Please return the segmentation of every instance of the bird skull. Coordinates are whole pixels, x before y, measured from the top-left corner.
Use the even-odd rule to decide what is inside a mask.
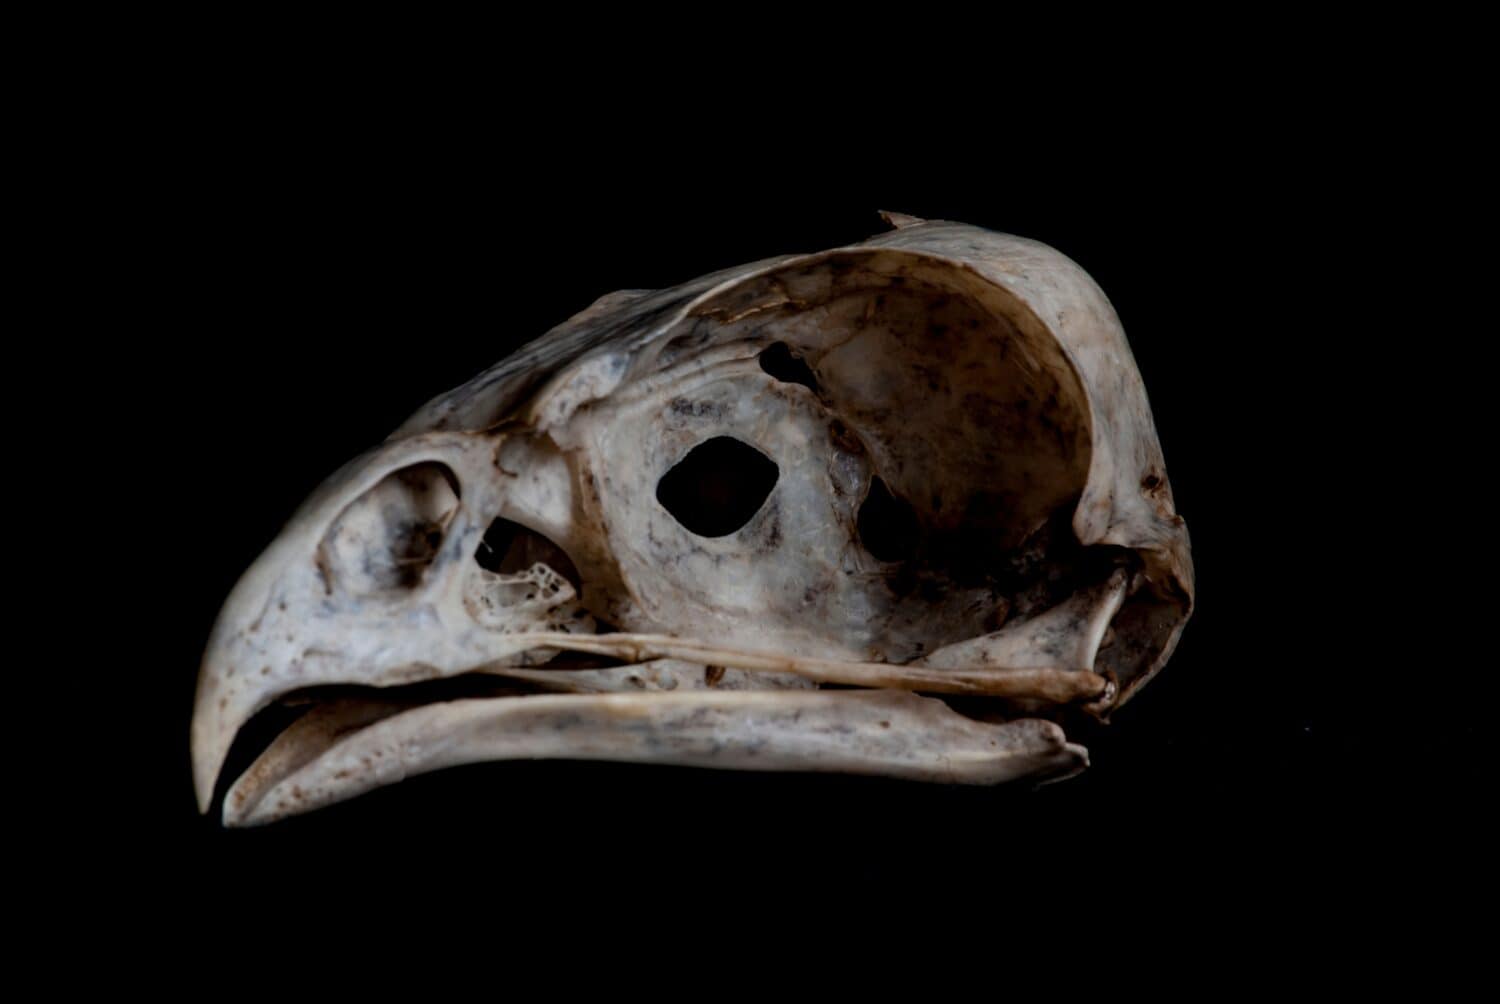
[[[1102,293],[1074,262],[1038,243],[959,224],[890,217],[897,229],[856,246],[744,265],[663,291],[614,293],[418,412],[385,442],[329,477],[233,589],[213,630],[200,673],[191,738],[196,787],[205,812],[235,733],[264,706],[305,696],[309,707],[232,786],[223,803],[227,825],[268,822],[445,765],[495,759],[568,757],[767,770],[846,771],[934,781],[982,783],[1067,776],[1088,762],[1058,723],[1119,705],[1167,661],[1192,606],[1193,579],[1186,526],[1175,510],[1144,389],[1118,320]]]

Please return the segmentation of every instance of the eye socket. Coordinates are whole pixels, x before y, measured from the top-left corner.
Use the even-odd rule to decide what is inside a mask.
[[[683,526],[696,535],[713,538],[725,536],[745,526],[760,508],[779,479],[779,466],[759,450],[733,437],[721,436],[707,440],[696,446],[658,481],[656,499]]]

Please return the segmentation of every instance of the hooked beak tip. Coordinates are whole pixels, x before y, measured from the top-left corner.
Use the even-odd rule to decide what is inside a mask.
[[[222,758],[214,755],[209,748],[213,744],[203,741],[203,731],[197,716],[194,717],[191,756],[194,788],[199,814],[205,814],[209,811]]]
[[[207,814],[211,805],[217,780],[228,753],[228,747],[237,730],[238,722],[227,722],[222,708],[216,707],[213,687],[200,687],[191,724],[190,747],[193,782],[199,814]]]

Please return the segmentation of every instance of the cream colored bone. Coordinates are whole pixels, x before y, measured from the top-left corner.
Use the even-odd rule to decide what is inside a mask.
[[[815,681],[865,687],[1012,698],[1031,698],[1062,703],[1100,696],[1107,681],[1086,669],[1008,665],[978,658],[964,666],[946,661],[935,669],[918,664],[898,665],[815,658],[732,649],[695,640],[658,635],[619,633],[597,636],[537,633],[514,636],[514,642],[533,648],[553,648],[617,657],[629,662],[671,659],[735,668],[751,672],[790,673]],[[506,669],[489,670],[500,675],[509,675]]]
[[[271,745],[229,791],[226,824],[261,823],[451,763],[524,757],[602,758],[752,769],[847,771],[976,784],[1064,775],[1086,760],[1046,716],[1069,704],[1101,713],[1129,698],[1168,660],[1192,607],[1193,577],[1186,527],[1176,510],[1142,383],[1114,310],[1085,273],[1057,251],[1021,238],[895,214],[896,230],[851,247],[748,264],[665,290],[613,293],[464,385],[431,401],[382,444],[338,470],[307,501],[229,595],[204,655],[192,725],[194,784],[205,812],[234,736],[252,715],[279,699],[310,697],[312,709]],[[654,496],[659,479],[697,446],[714,437],[739,439],[776,464],[777,484],[745,525],[719,538],[694,535]],[[859,523],[879,480],[908,505],[923,542],[915,557],[875,555]],[[487,527],[502,517],[547,540],[497,574],[475,563]],[[421,704],[400,685],[479,673],[510,695]],[[765,353],[779,345],[815,384],[773,373]],[[984,701],[984,723],[917,692]],[[364,696],[320,697],[324,685],[360,685]],[[577,666],[583,653],[627,663]]]
[[[482,761],[546,758],[616,760],[755,770],[838,771],[953,783],[993,784],[1021,777],[1050,778],[1080,770],[1088,763],[1085,749],[1067,742],[1058,726],[1031,718],[992,726],[957,715],[938,700],[897,692],[697,692],[680,693],[545,696],[457,701],[426,706],[385,718],[387,708],[350,702],[288,730],[226,796],[225,823],[251,826],[317,807],[428,771]]]

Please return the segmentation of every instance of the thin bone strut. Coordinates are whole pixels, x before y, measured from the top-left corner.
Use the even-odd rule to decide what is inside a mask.
[[[509,640],[522,647],[553,648],[617,657],[632,662],[669,658],[752,671],[793,673],[821,682],[953,694],[966,694],[1013,698],[1031,698],[1063,703],[1100,697],[1108,687],[1106,678],[1093,672],[1045,668],[928,668],[915,666],[778,655],[722,648],[703,642],[660,635],[622,633],[592,636],[537,632],[514,635]],[[505,676],[506,668],[492,665],[483,671]]]

